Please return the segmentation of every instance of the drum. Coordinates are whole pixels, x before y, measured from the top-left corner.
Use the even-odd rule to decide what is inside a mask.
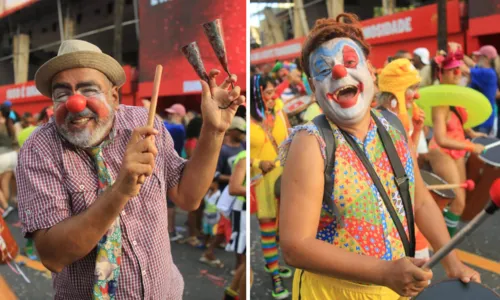
[[[478,283],[472,282],[465,284],[457,279],[452,280],[447,280],[435,283],[426,288],[418,295],[413,299],[418,300],[444,300],[448,299],[459,300],[474,300],[478,299],[485,300],[496,300],[500,299],[500,295],[499,295],[490,289]]]
[[[467,191],[466,198],[466,206],[462,215],[461,219],[465,221],[471,221],[479,212],[483,210],[486,204],[489,200],[489,189],[495,179],[500,177],[500,146],[497,146],[490,149],[481,155],[471,154],[467,160],[466,165],[467,179],[473,180],[476,183],[474,191]],[[495,138],[484,138],[482,137],[473,139],[472,142],[481,144],[486,146],[499,140]]]
[[[455,192],[451,189],[447,189],[445,190],[430,190],[433,197],[441,211],[448,205],[448,203],[456,197]],[[435,185],[448,184],[447,182],[435,174],[429,171],[421,170],[421,174],[424,182],[427,186],[431,185]]]
[[[302,114],[312,102],[312,96],[302,96],[298,97],[288,100],[284,103],[284,111],[288,116],[291,126],[299,125],[303,123]]]
[[[11,233],[4,219],[0,215],[0,263],[5,263],[13,259],[17,256],[19,250],[18,246]]]

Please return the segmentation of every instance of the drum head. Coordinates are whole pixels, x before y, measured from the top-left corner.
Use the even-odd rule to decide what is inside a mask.
[[[431,172],[423,170],[420,170],[423,179],[426,186],[431,185],[435,185],[448,184],[448,182],[447,182],[438,176]],[[448,199],[453,199],[456,197],[455,192],[451,189],[447,189],[443,190],[429,190],[432,192],[438,195],[443,198]]]
[[[480,159],[482,160],[489,165],[496,167],[500,167],[500,145],[495,147],[494,147],[479,155]],[[485,146],[499,141],[499,139],[495,138],[491,138],[479,137],[481,138],[476,138],[472,139],[472,142],[475,143],[481,144]]]
[[[309,96],[301,96],[285,101],[283,110],[288,114],[286,115],[293,116],[299,114],[307,108],[311,101],[311,97]]]
[[[446,299],[461,300],[496,300],[500,299],[500,296],[488,288],[478,283],[473,282],[465,284],[459,280],[455,279],[453,280],[447,280],[435,283],[426,288],[418,295],[413,299],[418,300],[442,300]]]

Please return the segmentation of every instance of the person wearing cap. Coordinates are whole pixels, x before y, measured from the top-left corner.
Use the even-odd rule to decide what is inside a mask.
[[[219,156],[217,166],[217,178],[220,190],[223,191],[228,187],[229,182],[232,172],[232,164],[239,153],[245,149],[244,145],[246,130],[246,121],[241,117],[235,116],[230,126],[227,131],[227,138],[222,146]],[[215,247],[223,243],[229,242],[232,229],[230,220],[222,215],[218,223],[216,236],[214,241],[209,245],[208,249],[204,252],[200,258],[200,261],[216,267],[222,267],[223,265],[221,261],[216,258],[214,253]],[[241,262],[239,260],[236,267],[238,267]]]
[[[477,131],[485,133],[492,137],[496,136],[498,128],[498,108],[496,99],[498,88],[498,77],[495,68],[498,64],[498,54],[496,48],[490,45],[486,45],[481,47],[478,51],[472,53],[477,56],[477,63],[465,55],[463,59],[468,68],[465,68],[465,72],[468,73],[470,80],[469,86],[474,89],[480,92],[488,98],[493,109],[493,111],[489,118],[482,124],[473,129]]]
[[[21,149],[17,170],[19,193],[19,212],[24,236],[33,238],[42,263],[53,272],[54,299],[182,299],[184,285],[182,277],[173,262],[167,228],[167,206],[165,202],[167,195],[181,208],[190,211],[198,207],[214,176],[218,155],[226,130],[230,125],[237,108],[245,99],[239,95],[240,88],[236,87],[231,92],[227,90],[237,77],[228,78],[218,87],[215,80],[220,71],[211,70],[208,83],[202,82],[203,129],[196,149],[190,161],[180,158],[174,148],[172,138],[159,118],[155,119],[153,127],[147,127],[148,111],[142,107],[119,105],[119,89],[126,80],[123,68],[115,59],[103,53],[96,45],[80,40],[65,40],[61,44],[57,55],[39,68],[35,75],[36,86],[42,95],[53,98],[54,118],[34,132]],[[218,108],[234,100],[233,104],[225,111]]]
[[[437,106],[432,108],[433,132],[433,136],[429,143],[429,151],[428,158],[433,171],[437,175],[450,184],[460,184],[466,180],[466,168],[465,161],[467,152],[480,153],[484,150],[484,146],[480,144],[476,144],[466,139],[466,135],[472,138],[485,136],[484,133],[477,132],[470,128],[465,130],[463,126],[467,120],[467,105],[471,106],[475,105],[468,100],[466,105],[448,106]],[[444,52],[434,58],[438,68],[437,73],[439,74],[440,84],[454,85],[458,85],[461,79],[462,75],[463,64],[462,59],[464,58],[461,45],[454,43],[449,43],[448,52]],[[448,207],[444,209],[443,213],[450,236],[452,236],[456,233],[460,217],[465,208],[466,193],[464,188],[456,188],[455,191],[456,196]]]
[[[413,217],[415,223],[437,252],[450,240],[441,212],[425,186],[412,150],[402,131],[392,124],[401,124],[396,117],[391,124],[381,111],[370,108],[374,94],[374,75],[369,66],[370,48],[363,36],[362,28],[357,16],[350,14],[340,14],[337,18],[319,19],[304,41],[301,56],[304,69],[314,87],[316,98],[324,113],[319,120],[293,128],[288,140],[282,144],[280,151],[281,162],[284,167],[281,181],[280,216],[280,245],[286,262],[296,268],[293,287],[293,299],[332,299],[339,300],[362,299],[404,299],[415,296],[427,286],[433,274],[430,270],[421,268],[426,260],[414,258]],[[449,277],[458,278],[465,282],[481,280],[478,273],[464,265],[453,251],[442,262]],[[391,163],[405,170],[405,175],[397,179]],[[398,116],[402,105],[406,108],[403,97],[399,104]],[[409,81],[409,86],[418,84],[418,80]],[[408,87],[397,90],[404,95]]]
[[[414,66],[419,72],[421,80],[419,86],[422,87],[429,86],[433,84],[432,75],[432,68],[430,64],[430,54],[428,49],[423,47],[413,50],[413,57],[412,61]]]
[[[165,119],[164,124],[172,139],[174,144],[174,148],[180,157],[183,150],[186,137],[186,132],[185,128],[182,123],[182,120],[186,113],[185,107],[181,104],[175,104],[164,110],[167,114],[166,121]],[[167,197],[168,214],[169,232],[169,236],[171,241],[177,241],[182,239],[184,237],[179,233],[177,232],[175,224],[176,209],[175,204],[172,200]],[[189,214],[193,214],[190,211]]]
[[[418,71],[410,61],[406,59],[397,59],[388,64],[382,71],[378,78],[379,90],[378,101],[381,108],[393,113],[399,117],[401,121],[408,119],[408,110],[412,108],[412,117],[409,123],[409,128],[406,130],[407,136],[411,138],[411,144],[416,152],[415,156],[425,155],[428,151],[427,143],[422,130],[425,116],[424,112],[416,106],[415,101],[419,98],[418,89],[421,78]],[[418,229],[418,226],[415,226],[416,249],[415,258],[429,258],[428,242]],[[402,106],[404,107],[401,111]]]

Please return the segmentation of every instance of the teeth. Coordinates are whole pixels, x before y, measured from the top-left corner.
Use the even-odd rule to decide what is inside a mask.
[[[81,124],[85,123],[90,119],[88,118],[80,118],[82,119],[73,120],[72,122],[76,124]]]
[[[354,85],[348,85],[350,86],[345,86],[340,88],[335,92],[335,96],[338,96],[340,92],[344,91],[345,90],[353,88],[357,90],[357,87],[353,86]]]

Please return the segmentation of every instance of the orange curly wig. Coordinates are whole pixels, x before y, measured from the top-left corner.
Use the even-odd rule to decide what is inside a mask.
[[[317,20],[314,27],[308,35],[303,45],[301,56],[301,64],[306,75],[310,78],[310,71],[309,60],[310,54],[324,43],[335,38],[349,38],[357,42],[367,58],[370,52],[370,47],[365,41],[361,25],[357,16],[349,13],[342,13],[337,16],[336,19],[331,19],[325,18]]]

